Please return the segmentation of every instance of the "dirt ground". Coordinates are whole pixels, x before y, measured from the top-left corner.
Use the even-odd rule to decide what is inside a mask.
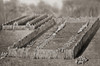
[[[95,35],[93,39],[86,49],[83,53],[82,56],[84,56],[88,58],[90,60],[87,62],[83,65],[84,64],[80,65],[75,64],[75,60],[77,59],[70,60],[58,59],[34,59],[22,58],[8,57],[4,59],[0,60],[0,66],[100,66],[100,49],[99,51],[100,47],[100,43],[99,45],[100,37],[100,28],[99,30],[96,35]]]
[[[2,52],[6,52],[7,51],[7,47],[11,46],[12,44],[13,46],[13,43],[26,36],[33,31],[25,30],[20,30],[22,31],[16,30],[18,31],[10,30],[11,31],[7,30],[1,30],[0,33],[0,55],[1,53]]]
[[[82,26],[84,23],[66,23],[66,25],[63,29],[59,31],[55,37],[50,41],[48,43],[44,48],[47,49],[56,49],[61,47],[66,43],[67,43],[71,36],[72,38],[72,35],[76,35],[78,31]]]

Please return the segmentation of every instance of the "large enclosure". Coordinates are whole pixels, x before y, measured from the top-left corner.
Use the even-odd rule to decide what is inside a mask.
[[[0,0],[0,66],[100,66],[100,28],[100,1],[98,0],[51,0]]]

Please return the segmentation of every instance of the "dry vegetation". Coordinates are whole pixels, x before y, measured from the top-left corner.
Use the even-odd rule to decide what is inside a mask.
[[[20,4],[18,0],[11,0],[11,1],[4,3],[4,10],[3,10],[0,12],[4,11],[5,22],[9,21],[19,16],[26,14],[28,14],[28,15],[33,13],[34,15],[34,13],[39,14],[44,14],[44,13],[48,14],[52,14],[58,17],[62,17],[63,16],[68,17],[66,16],[75,17],[80,17],[84,16],[83,17],[87,16],[89,17],[93,16],[91,17],[96,17],[100,15],[100,5],[99,7],[100,3],[99,5],[100,1],[98,0],[93,1],[95,0],[83,0],[85,1],[79,0],[61,0],[63,1],[63,5],[62,9],[59,9],[57,6],[53,7],[49,5],[42,1],[40,1],[40,2],[36,7],[34,4],[28,5],[24,4]],[[1,3],[0,5],[2,5]]]

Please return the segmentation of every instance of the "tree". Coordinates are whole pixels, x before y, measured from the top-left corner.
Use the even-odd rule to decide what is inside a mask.
[[[99,5],[100,2],[96,0],[70,0],[72,1],[63,0],[63,4],[62,13],[64,17],[64,15],[67,16],[71,16],[76,17],[85,16],[83,17],[88,16],[90,17],[91,16],[95,17],[99,15],[100,13],[100,3]]]
[[[5,17],[5,21],[9,21],[17,17],[18,17],[19,13],[18,15],[18,9],[17,11],[18,7],[18,0],[11,0],[7,2],[4,4]]]
[[[3,24],[4,20],[4,7],[3,0],[0,0],[0,25]]]

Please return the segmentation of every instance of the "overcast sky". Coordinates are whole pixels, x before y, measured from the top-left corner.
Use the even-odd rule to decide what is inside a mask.
[[[59,9],[61,9],[62,5],[62,0],[41,0],[44,1],[46,3],[47,3],[52,6],[56,6],[54,5],[58,6]],[[28,4],[32,4],[36,5],[41,1],[39,0],[19,0],[20,2]]]

